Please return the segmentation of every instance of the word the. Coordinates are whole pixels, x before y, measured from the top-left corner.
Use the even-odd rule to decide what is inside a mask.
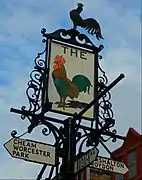
[[[67,54],[71,56],[75,56],[77,58],[78,57],[82,59],[87,60],[86,54],[87,56],[87,54],[88,53],[82,50],[77,49],[64,46],[60,46],[63,48],[63,53],[66,54]]]

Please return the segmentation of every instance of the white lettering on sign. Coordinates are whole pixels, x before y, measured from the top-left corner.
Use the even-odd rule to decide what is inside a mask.
[[[4,145],[5,147],[11,155],[13,157],[26,160],[29,161],[41,163],[47,164],[51,164],[51,165],[55,164],[55,148],[53,146],[42,143],[29,140],[26,140],[18,138],[13,138]]]
[[[94,161],[98,153],[98,149],[94,147],[95,148],[91,148],[93,149],[87,151],[83,156],[82,154],[82,157],[78,159],[75,163],[75,168],[74,173],[75,173],[87,166]]]
[[[103,170],[108,171],[114,172],[116,173],[125,174],[128,170],[128,169],[124,163],[118,161],[114,161],[108,158],[98,156],[95,160],[90,166],[90,167],[94,167],[94,168]]]

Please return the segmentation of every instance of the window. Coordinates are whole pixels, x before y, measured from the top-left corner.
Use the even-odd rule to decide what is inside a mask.
[[[136,157],[136,151],[133,151],[129,153],[128,156],[128,166],[129,170],[128,175],[129,179],[131,179],[137,175],[137,170]]]
[[[93,169],[95,170],[91,169],[90,172],[90,179],[87,180],[111,180],[111,178],[110,174],[107,173],[101,170],[99,170]]]
[[[124,179],[123,175],[119,174],[116,175],[116,180],[124,180]]]

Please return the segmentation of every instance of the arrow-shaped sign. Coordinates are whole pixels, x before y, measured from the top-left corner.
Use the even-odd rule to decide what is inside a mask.
[[[124,173],[128,172],[128,168],[126,166],[123,162],[115,161],[105,157],[98,156],[95,160],[90,166],[90,167],[94,167],[92,168],[103,170],[112,172],[122,174],[126,174]]]
[[[13,138],[4,144],[4,146],[12,157],[29,161],[37,163],[47,164],[51,165],[55,165],[55,147],[54,147],[51,145],[50,145],[43,143],[30,140],[17,138]]]
[[[75,163],[74,173],[75,173],[86,167],[95,160],[97,155],[98,155],[99,150],[97,148],[93,147],[93,148],[89,150],[78,159]]]

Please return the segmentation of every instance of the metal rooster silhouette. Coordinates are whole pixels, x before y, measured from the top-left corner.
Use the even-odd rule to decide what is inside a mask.
[[[99,24],[95,19],[91,18],[83,19],[80,15],[80,14],[83,10],[83,5],[82,3],[78,3],[78,7],[77,8],[70,11],[70,17],[73,23],[73,28],[76,29],[78,25],[79,26],[83,28],[88,31],[89,34],[93,35],[95,34],[97,39],[99,40],[101,39],[105,39],[102,37],[100,25]]]

